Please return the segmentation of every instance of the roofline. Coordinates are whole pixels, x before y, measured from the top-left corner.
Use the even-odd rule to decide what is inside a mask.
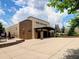
[[[36,19],[39,20],[43,21],[49,24],[50,24],[50,23],[44,20],[31,16],[28,16],[30,17],[26,17],[28,18],[24,20],[19,22],[16,24],[14,24],[6,28],[9,28],[18,24],[25,21],[32,21],[27,19],[31,17]]]
[[[30,20],[26,19],[20,22],[18,23],[21,23],[25,21],[32,21]]]
[[[36,19],[39,20],[43,21],[47,23],[50,23],[42,19],[40,19],[32,16],[28,16],[30,17],[27,17],[27,19],[31,17]]]

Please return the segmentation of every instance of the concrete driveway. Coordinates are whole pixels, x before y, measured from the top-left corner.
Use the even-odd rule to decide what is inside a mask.
[[[42,40],[38,39],[26,40],[25,42],[11,46],[3,48],[0,48],[0,59],[63,59],[63,55],[65,55],[68,48],[69,49],[79,49],[79,38],[49,38]]]

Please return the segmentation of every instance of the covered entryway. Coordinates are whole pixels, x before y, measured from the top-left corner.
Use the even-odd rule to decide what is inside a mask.
[[[47,38],[55,36],[54,35],[54,28],[48,27],[41,27],[39,28],[35,28],[35,32],[38,34],[34,37],[39,38]]]

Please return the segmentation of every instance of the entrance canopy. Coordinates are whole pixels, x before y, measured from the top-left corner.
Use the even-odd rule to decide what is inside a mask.
[[[42,40],[42,38],[53,37],[55,35],[53,34],[55,29],[51,27],[38,27],[40,28],[35,28],[35,32],[37,33],[37,38],[41,38]]]
[[[49,30],[49,31],[52,30],[56,30],[54,28],[50,27],[38,27],[40,28],[35,28],[36,32],[37,31]]]

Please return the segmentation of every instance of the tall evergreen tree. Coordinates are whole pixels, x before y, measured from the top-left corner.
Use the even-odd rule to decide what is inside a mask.
[[[58,24],[56,24],[55,27],[55,33],[60,33],[60,28]]]
[[[64,32],[65,34],[65,27],[63,26],[61,30],[63,34]]]
[[[1,35],[5,30],[5,29],[2,24],[1,22],[0,25],[0,37]]]

